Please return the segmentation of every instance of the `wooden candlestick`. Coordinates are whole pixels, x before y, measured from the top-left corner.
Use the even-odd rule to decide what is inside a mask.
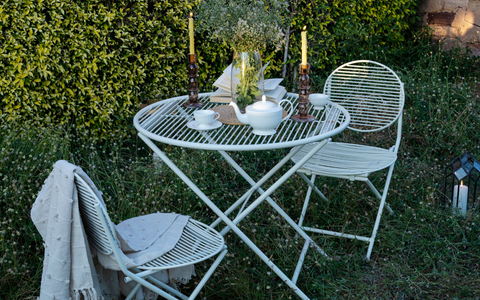
[[[315,120],[314,116],[308,115],[309,91],[310,88],[309,83],[309,77],[308,72],[309,74],[310,64],[301,64],[300,67],[299,91],[298,104],[298,108],[299,114],[295,115],[291,117],[292,120],[298,122],[311,122]]]
[[[182,105],[187,108],[200,108],[204,106],[204,104],[198,102],[198,90],[199,92],[198,83],[198,72],[197,59],[196,54],[188,54],[188,74],[189,86],[188,90],[189,94],[189,102],[186,102]]]

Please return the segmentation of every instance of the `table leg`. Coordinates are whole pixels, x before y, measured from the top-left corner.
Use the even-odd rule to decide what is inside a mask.
[[[283,210],[280,206],[273,201],[269,196],[282,184],[290,177],[309,159],[328,142],[324,140],[320,142],[286,173],[269,188],[265,191],[258,187],[256,190],[262,195],[257,199],[239,215],[232,221],[237,224],[261,203],[265,200],[297,231],[303,238],[311,243],[321,254],[327,256],[324,252],[290,217]],[[219,151],[226,159],[254,188],[265,181],[263,177],[257,184],[226,152],[222,151]],[[282,165],[279,163],[267,175],[271,172],[279,169]],[[223,229],[221,233],[223,235],[228,232],[229,228]],[[287,161],[282,160],[284,165]],[[297,152],[293,151],[293,155]],[[286,156],[290,158],[290,155]]]
[[[270,267],[301,299],[309,299],[275,264],[239,229],[203,192],[167,157],[149,138],[138,132],[139,137],[166,163],[190,188],[213,210],[231,229],[233,231]]]
[[[251,179],[237,163],[224,151],[218,151],[230,164],[233,168],[243,176],[252,186],[249,190],[228,209],[225,213],[227,216],[249,197],[254,191],[258,191],[261,195],[264,191],[259,187],[268,180],[272,176],[296,154],[302,147],[297,147],[299,148],[294,149],[273,168],[263,177],[256,183]],[[215,227],[220,223],[220,219],[218,219],[210,225],[213,229]]]

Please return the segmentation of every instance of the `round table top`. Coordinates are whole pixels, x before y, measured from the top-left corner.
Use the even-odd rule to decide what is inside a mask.
[[[303,123],[293,121],[289,118],[282,122],[277,128],[275,134],[265,136],[253,134],[251,125],[232,125],[224,124],[216,129],[205,131],[199,131],[188,127],[186,124],[194,120],[193,113],[196,109],[183,107],[183,103],[188,101],[188,96],[181,96],[156,102],[140,110],[134,117],[134,125],[139,132],[153,140],[168,144],[182,147],[209,150],[240,151],[249,151],[288,148],[322,140],[338,134],[350,124],[350,116],[346,109],[336,103],[330,102],[321,110],[316,110],[310,105],[309,115],[314,117],[316,121]],[[298,94],[289,93],[283,98],[290,101],[293,105],[289,105],[286,101],[282,102],[284,109],[288,111],[294,109],[293,115],[298,114]],[[206,104],[200,109],[209,109],[221,105],[228,104],[211,102],[209,100],[211,93],[201,93],[197,101]]]

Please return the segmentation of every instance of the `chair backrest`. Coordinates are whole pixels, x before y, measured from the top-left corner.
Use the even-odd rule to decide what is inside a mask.
[[[343,106],[350,113],[351,121],[348,128],[356,131],[365,132],[371,132],[381,130],[386,128],[395,122],[402,114],[404,103],[404,89],[403,84],[397,75],[389,68],[377,62],[365,60],[360,60],[347,63],[337,68],[328,78],[325,85],[324,93],[330,95],[330,100]]]
[[[110,220],[105,208],[92,189],[81,176],[75,173],[75,182],[78,193],[79,209],[83,225],[89,241],[98,251],[109,256],[113,251],[112,246],[107,235],[110,234],[111,238],[116,241],[116,237],[112,222]]]

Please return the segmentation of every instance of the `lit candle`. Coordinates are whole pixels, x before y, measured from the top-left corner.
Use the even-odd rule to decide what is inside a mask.
[[[301,31],[302,43],[302,65],[306,65],[307,63],[307,35],[306,26],[304,26],[302,33]]]
[[[189,21],[189,34],[190,50],[190,54],[194,54],[194,37],[193,32],[194,28],[193,21],[193,14],[191,11]]]
[[[463,181],[461,181],[460,186],[456,185],[454,186],[453,205],[454,208],[458,208],[462,214],[465,214],[467,209],[468,189],[468,187],[463,185]],[[457,197],[458,194],[458,199]]]

